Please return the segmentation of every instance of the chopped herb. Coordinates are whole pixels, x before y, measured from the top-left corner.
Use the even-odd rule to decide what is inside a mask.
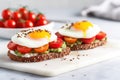
[[[58,52],[62,52],[62,48],[58,48]]]
[[[62,48],[66,48],[66,46],[65,41],[62,45]]]
[[[16,50],[14,51],[17,56],[22,57],[22,54]]]
[[[48,54],[49,52],[49,50],[48,50],[44,52],[44,54]]]

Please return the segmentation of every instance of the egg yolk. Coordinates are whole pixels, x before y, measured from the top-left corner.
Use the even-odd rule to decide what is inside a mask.
[[[33,39],[37,39],[46,38],[49,40],[50,40],[50,35],[51,37],[50,33],[44,30],[40,31],[34,31],[28,34],[29,37]]]
[[[77,22],[73,24],[73,27],[77,30],[81,30],[83,33],[84,37],[86,37],[86,31],[87,31],[89,27],[93,27],[92,23],[91,23],[87,21],[80,21],[82,22]]]

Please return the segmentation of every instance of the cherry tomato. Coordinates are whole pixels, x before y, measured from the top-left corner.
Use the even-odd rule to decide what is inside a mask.
[[[0,27],[4,27],[4,24],[2,20],[0,20]]]
[[[46,19],[45,15],[44,15],[41,13],[39,13],[36,18],[37,18],[38,21],[40,19],[45,20]]]
[[[92,43],[95,39],[95,37],[91,37],[93,38],[82,38],[80,39],[83,43],[88,44]]]
[[[17,23],[16,28],[23,28],[24,26],[24,22],[20,21],[18,21],[17,20],[16,25]]]
[[[106,33],[105,33],[101,31],[96,35],[96,39],[101,40],[106,37]]]
[[[64,41],[60,38],[57,39],[57,40],[49,43],[50,48],[60,48],[62,46],[63,42]]]
[[[36,26],[40,26],[48,24],[48,21],[45,19],[46,20],[41,19],[37,20],[36,25]]]
[[[6,19],[10,19],[12,13],[11,10],[7,9],[5,9],[2,11],[2,15],[3,19],[8,20]]]
[[[65,41],[71,44],[76,42],[77,40],[77,38],[66,37],[65,35],[64,39]]]
[[[24,7],[19,8],[18,10],[21,14],[23,19],[25,19],[26,21],[28,14],[28,10]]]
[[[14,11],[16,12],[13,12],[12,17],[15,21],[19,21],[17,20],[21,19],[22,16],[21,15],[18,11]]]
[[[10,41],[7,46],[9,50],[16,50],[17,48],[17,44],[16,44],[11,41]]]
[[[32,21],[28,20],[27,19],[24,23],[24,28],[32,28],[34,26]]]
[[[56,37],[63,39],[65,37],[63,36],[58,32],[54,33],[58,36]]]
[[[41,53],[47,51],[49,47],[49,44],[47,44],[41,47],[33,49],[35,50],[35,52]]]
[[[5,28],[15,28],[16,26],[16,22],[14,20],[10,19],[8,21],[7,19],[4,23]]]
[[[29,12],[28,15],[28,20],[30,20],[34,23],[36,19],[36,17],[35,13],[31,12]]]
[[[31,48],[30,48],[23,46],[18,45],[17,48],[17,50],[23,54],[28,53],[33,49]]]

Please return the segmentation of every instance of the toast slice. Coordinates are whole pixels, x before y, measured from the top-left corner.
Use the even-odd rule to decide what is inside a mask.
[[[96,47],[101,46],[105,44],[106,44],[107,40],[108,39],[103,39],[105,40],[99,40],[99,41],[88,44],[80,44],[74,45],[71,47],[68,43],[67,46],[68,48],[69,46],[72,51],[79,50],[84,50],[96,48]]]
[[[64,56],[69,55],[70,51],[70,49],[71,48],[67,47],[63,49],[62,52],[56,53],[58,52],[52,52],[45,54],[38,54],[37,56],[27,57],[20,57],[15,55],[11,53],[9,52],[11,51],[8,51],[8,55],[10,59],[15,61],[22,62],[38,62],[52,59],[64,57]]]

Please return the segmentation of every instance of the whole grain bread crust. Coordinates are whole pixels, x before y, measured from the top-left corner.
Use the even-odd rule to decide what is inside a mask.
[[[10,59],[15,61],[22,62],[38,62],[52,59],[64,57],[64,56],[69,55],[70,51],[70,48],[69,47],[65,47],[67,48],[63,49],[63,51],[59,53],[52,52],[45,54],[41,54],[36,56],[28,57],[30,58],[24,57],[20,57],[15,55],[11,53],[9,52],[11,51],[8,51],[8,55]]]
[[[105,40],[101,40],[96,42],[94,42],[90,44],[81,44],[75,45],[71,47],[70,46],[69,44],[68,46],[67,44],[68,48],[69,46],[72,51],[79,50],[84,50],[96,48],[96,47],[101,46],[105,44],[106,44],[107,40],[106,38]]]

